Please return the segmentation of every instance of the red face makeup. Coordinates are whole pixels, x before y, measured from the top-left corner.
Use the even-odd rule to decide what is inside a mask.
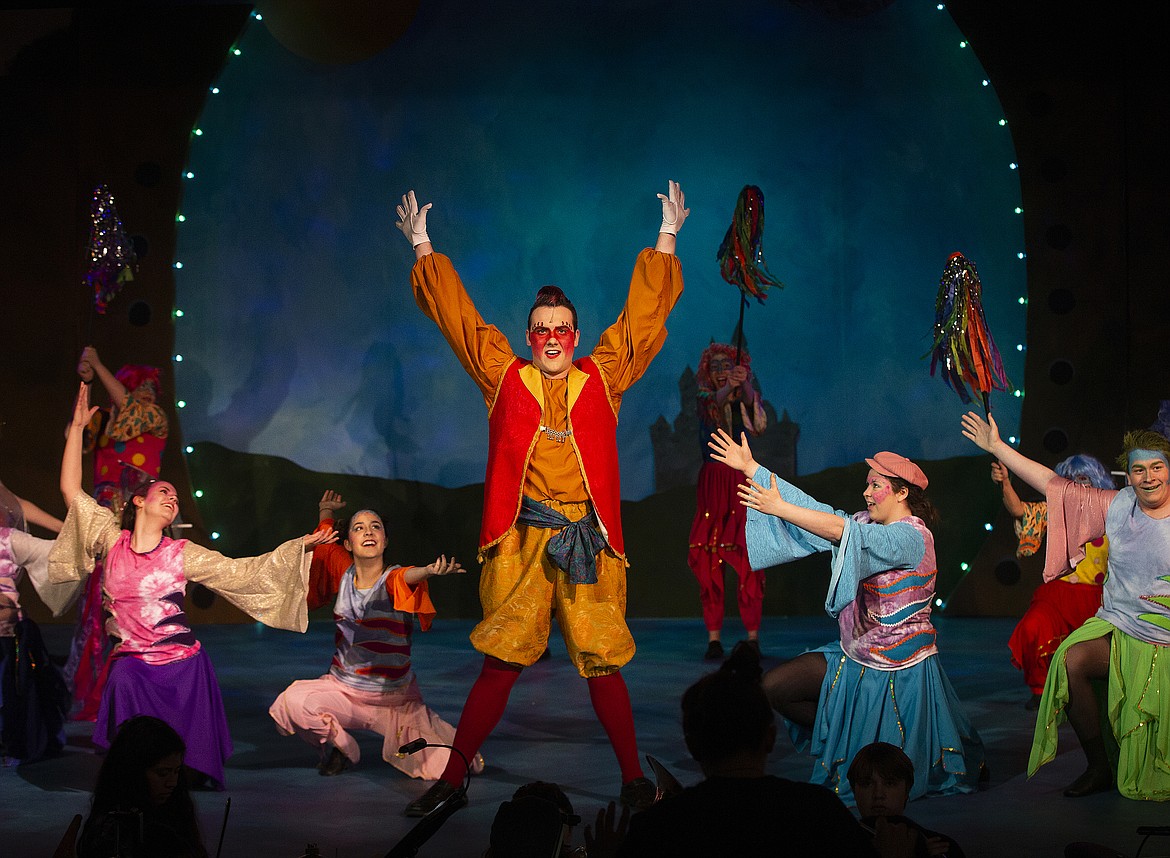
[[[554,379],[566,377],[571,367],[574,350],[579,341],[580,333],[573,324],[572,313],[567,307],[540,307],[530,315],[529,326],[525,334],[526,344],[532,348],[533,363],[546,378]]]
[[[528,330],[532,348],[543,349],[548,340],[552,337],[561,347],[563,351],[570,351],[574,346],[575,330],[567,325],[559,325],[551,329],[540,324]]]

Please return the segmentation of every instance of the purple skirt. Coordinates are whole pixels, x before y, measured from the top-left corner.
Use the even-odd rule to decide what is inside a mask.
[[[108,749],[119,724],[135,716],[150,715],[165,721],[180,734],[186,746],[185,765],[207,775],[217,789],[224,790],[224,764],[233,749],[218,683],[210,658],[201,648],[193,657],[162,665],[152,665],[132,656],[114,658],[102,696],[94,731],[94,743]]]

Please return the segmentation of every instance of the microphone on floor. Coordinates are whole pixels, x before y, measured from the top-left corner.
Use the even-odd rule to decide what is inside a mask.
[[[453,796],[423,818],[383,858],[411,858],[416,855],[419,849],[445,822],[452,814],[466,804],[466,800],[456,801],[457,797],[466,795],[470,782],[471,769],[469,761],[463,752],[451,745],[430,742],[424,738],[417,738],[400,746],[396,755],[401,758],[418,752],[426,748],[446,748],[459,755],[465,767],[464,781]]]

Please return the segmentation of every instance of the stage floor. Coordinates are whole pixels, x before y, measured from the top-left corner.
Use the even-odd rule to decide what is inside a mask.
[[[363,736],[361,764],[337,777],[318,776],[315,751],[294,738],[278,736],[266,708],[292,679],[315,677],[327,669],[332,648],[332,623],[322,621],[300,636],[255,625],[206,626],[197,630],[218,671],[236,749],[227,766],[228,791],[196,793],[204,834],[213,856],[228,797],[231,807],[221,855],[254,858],[299,858],[313,842],[324,858],[369,858],[387,853],[417,822],[401,815],[404,806],[429,785],[407,777],[381,760],[379,737]],[[911,804],[907,814],[924,826],[947,833],[971,856],[1061,856],[1066,843],[1090,839],[1134,856],[1140,843],[1136,827],[1170,823],[1170,809],[1164,804],[1129,801],[1115,792],[1066,800],[1060,792],[1084,767],[1070,728],[1062,728],[1061,754],[1030,781],[1024,776],[1034,719],[1022,706],[1029,694],[1009,662],[1006,642],[1014,620],[939,617],[937,621],[943,665],[985,743],[992,776],[989,788],[974,795],[922,799]],[[494,812],[520,785],[538,779],[560,783],[585,821],[617,794],[620,779],[613,755],[590,706],[586,685],[567,664],[562,641],[552,641],[552,658],[527,670],[516,686],[503,720],[483,748],[488,768],[471,782],[469,807],[456,813],[417,854],[474,858],[485,849]],[[641,752],[657,756],[686,785],[702,778],[682,743],[677,704],[683,689],[714,666],[702,660],[706,637],[699,619],[632,619],[639,654],[623,672],[631,693]],[[85,813],[100,760],[88,743],[91,725],[71,723],[69,745],[62,755],[26,766],[0,768],[0,853],[8,858],[48,858],[73,814]],[[438,620],[431,632],[415,636],[414,662],[425,700],[453,724],[483,659],[467,643],[471,622]],[[765,617],[761,635],[766,665],[834,638],[835,626],[825,617]],[[803,780],[811,770],[811,759],[796,753],[783,732],[770,762],[770,773]],[[65,651],[70,627],[49,625],[42,630],[53,653]],[[1170,855],[1170,836],[1148,842],[1142,858]],[[727,623],[724,640],[735,642],[739,624]]]

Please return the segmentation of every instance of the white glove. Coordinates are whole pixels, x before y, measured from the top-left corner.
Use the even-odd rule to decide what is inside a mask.
[[[689,209],[685,208],[685,197],[678,183],[673,181],[669,181],[669,196],[658,194],[658,198],[662,201],[663,220],[659,232],[676,235],[689,213]]]
[[[415,192],[412,190],[402,197],[401,204],[395,208],[399,219],[395,225],[399,228],[414,247],[430,241],[426,229],[426,218],[428,210],[432,207],[431,203],[426,204],[420,211],[416,199]]]

